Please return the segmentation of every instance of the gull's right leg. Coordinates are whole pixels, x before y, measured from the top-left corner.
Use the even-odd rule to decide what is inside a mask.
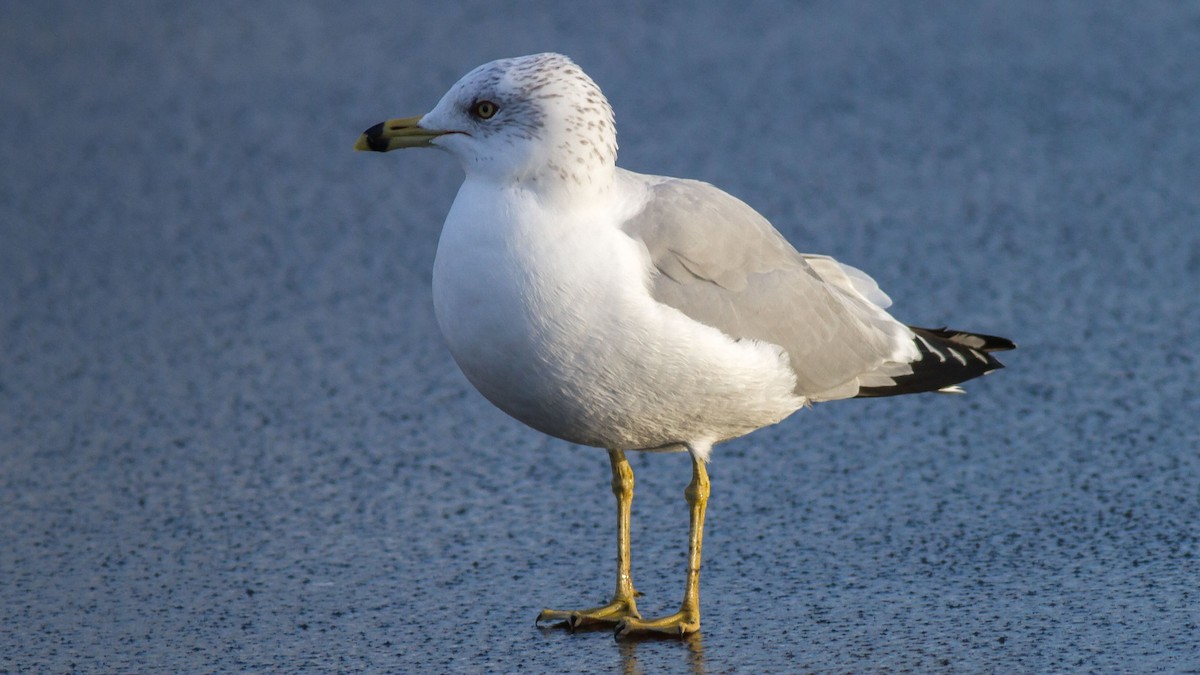
[[[640,619],[635,600],[637,593],[632,584],[630,569],[630,515],[634,483],[633,471],[622,450],[608,450],[612,469],[612,490],[617,500],[617,576],[615,593],[611,602],[603,606],[580,610],[561,610],[543,609],[537,617],[537,621],[563,620],[570,629],[591,623],[616,623],[628,618]]]

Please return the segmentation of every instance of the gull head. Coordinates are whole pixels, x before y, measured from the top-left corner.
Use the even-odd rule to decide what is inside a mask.
[[[355,149],[383,152],[410,147],[437,147],[459,158],[468,177],[508,182],[558,183],[587,186],[613,175],[617,149],[613,110],[595,82],[567,57],[560,54],[545,53],[493,61],[476,68],[455,83],[430,112],[422,116],[392,119],[369,128],[359,138]]]

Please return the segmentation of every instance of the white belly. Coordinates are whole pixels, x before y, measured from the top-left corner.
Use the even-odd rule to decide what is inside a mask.
[[[572,442],[618,449],[651,449],[698,441],[715,443],[779,421],[804,403],[791,392],[795,382],[781,349],[752,341],[737,342],[653,300],[645,289],[646,263],[639,245],[610,224],[550,222],[539,217],[536,206],[516,200],[502,214],[477,212],[465,184],[443,228],[434,267],[434,305],[440,327],[456,362],[473,385],[497,407],[535,429]]]

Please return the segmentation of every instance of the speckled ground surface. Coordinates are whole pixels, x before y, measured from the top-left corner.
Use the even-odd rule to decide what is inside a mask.
[[[1195,356],[1200,320],[1200,10],[1190,3],[1028,2],[705,4],[703,9],[604,2],[605,10],[555,3],[384,4],[234,3],[2,3],[0,10],[0,668],[4,672],[929,672],[1200,672],[1200,367]],[[755,205],[804,250],[831,253],[872,273],[892,296],[901,319],[1006,334],[1021,343],[1007,370],[972,385],[968,397],[930,396],[824,405],[715,451],[703,578],[704,631],[691,641],[615,642],[609,633],[534,628],[538,608],[598,602],[611,591],[613,522],[605,454],[544,438],[501,415],[470,389],[443,348],[432,318],[428,281],[439,228],[462,174],[451,158],[431,152],[367,156],[349,151],[358,131],[386,117],[425,112],[461,74],[487,59],[549,49],[570,53],[607,91],[617,111],[625,167],[710,180]],[[679,456],[635,456],[634,573],[647,614],[674,609],[683,587],[688,461]]]

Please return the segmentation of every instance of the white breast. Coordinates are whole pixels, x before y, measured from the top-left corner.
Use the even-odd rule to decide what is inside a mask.
[[[622,449],[652,449],[693,441],[721,441],[779,421],[805,403],[791,392],[795,382],[784,353],[774,345],[735,340],[653,300],[645,289],[649,265],[640,244],[620,231],[611,212],[606,223],[582,209],[552,219],[530,194],[469,180],[464,184],[446,220],[435,259],[433,285],[435,310],[441,330],[456,361],[472,384],[497,407],[535,429],[575,443]]]

